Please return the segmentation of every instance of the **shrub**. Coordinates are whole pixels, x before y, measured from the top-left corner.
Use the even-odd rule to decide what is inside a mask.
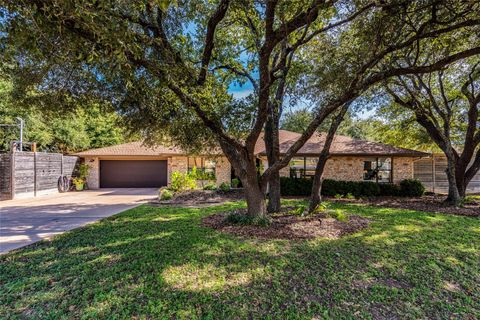
[[[224,182],[222,182],[219,187],[220,190],[224,192],[226,192],[230,190],[230,185]]]
[[[171,200],[173,197],[173,192],[171,190],[164,188],[165,189],[160,189],[159,194],[159,196],[160,200],[164,201],[167,200]]]
[[[368,181],[341,181],[325,179],[322,184],[322,195],[338,198],[345,197],[349,199],[353,198],[383,196],[419,196],[423,194],[424,188],[418,180],[403,180],[400,185],[383,183],[379,183]],[[313,180],[306,178],[299,178],[281,177],[281,192],[282,196],[310,196]]]
[[[340,199],[344,197],[343,196],[342,194],[335,194],[334,198],[336,199]]]
[[[203,170],[199,170],[195,167],[193,167],[191,172],[189,173],[197,180],[201,180],[212,181],[216,180],[216,177],[214,172],[207,172]]]
[[[463,200],[463,204],[472,205],[476,205],[474,204],[480,203],[480,195],[467,195]]]
[[[215,190],[217,189],[216,185],[212,183],[210,183],[206,184],[203,188],[203,190]]]
[[[253,217],[233,211],[229,213],[226,217],[226,222],[232,224],[251,225],[264,226],[268,226],[271,222],[270,218],[268,216],[258,217]]]
[[[311,194],[312,184],[312,179],[299,178],[282,177],[280,178],[281,192],[282,196],[308,196]]]
[[[177,171],[173,171],[171,179],[172,179],[170,188],[175,192],[182,191],[191,190],[196,188],[196,182],[195,173],[181,173]]]
[[[78,174],[79,178],[84,179],[86,179],[88,175],[90,168],[89,164],[83,163],[79,165],[78,170]]]
[[[295,209],[290,210],[289,209],[288,214],[293,215],[301,215],[305,212],[306,208],[306,206],[304,205],[300,205],[296,207],[295,208]]]
[[[344,213],[341,209],[337,209],[328,212],[328,216],[342,222],[348,221],[348,215]]]
[[[239,186],[240,182],[241,181],[237,178],[233,178],[235,179],[232,179],[231,183],[233,188],[237,188]]]
[[[313,211],[312,214],[317,214],[326,212],[329,208],[330,204],[328,202],[322,201],[317,206]]]
[[[421,196],[423,195],[425,191],[425,187],[423,185],[419,180],[415,179],[405,179],[400,182],[400,194],[403,196],[412,197]]]
[[[380,189],[378,190],[380,191],[379,195],[382,196],[399,196],[401,195],[400,186],[396,184],[384,183],[379,185]]]

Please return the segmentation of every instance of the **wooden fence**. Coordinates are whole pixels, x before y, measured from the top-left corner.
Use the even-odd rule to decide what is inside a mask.
[[[15,152],[13,153],[0,155],[0,199],[2,200],[23,197],[37,196],[43,194],[57,192],[57,185],[59,177],[63,175],[70,177],[75,174],[79,158],[75,156],[65,156],[55,153],[29,152]]]
[[[439,193],[448,193],[448,181],[446,173],[447,165],[446,157],[441,155],[435,155],[434,157],[426,158],[414,162],[414,177],[422,182],[425,186],[427,191]],[[471,181],[468,186],[467,191],[469,193],[480,193],[480,171]]]
[[[5,153],[1,153],[0,156],[0,200],[10,199],[11,197],[11,193],[10,189],[11,185],[11,154]]]

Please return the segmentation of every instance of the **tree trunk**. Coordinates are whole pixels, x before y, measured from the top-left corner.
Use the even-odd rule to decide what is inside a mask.
[[[313,213],[318,206],[322,200],[321,193],[323,178],[322,178],[325,166],[329,156],[329,151],[337,130],[345,115],[347,111],[350,104],[348,103],[343,105],[339,112],[332,122],[329,129],[328,133],[326,136],[325,141],[316,166],[314,180],[312,185],[312,189],[309,207],[308,213]]]
[[[286,81],[286,76],[284,76],[279,79],[274,96],[268,104],[268,116],[265,125],[265,132],[264,137],[268,163],[269,167],[273,166],[280,159],[279,132],[279,125],[285,91]],[[281,207],[281,198],[280,173],[277,171],[271,175],[269,180],[268,203],[267,209],[269,213],[279,212]],[[282,60],[282,69],[284,70],[284,74],[286,75],[290,65],[287,59]],[[286,42],[282,42],[282,54],[286,54],[287,50]]]
[[[281,207],[281,196],[280,177],[279,172],[275,172],[269,181],[268,198],[268,203],[267,210],[270,214],[271,213],[279,212]]]
[[[274,165],[279,159],[279,135],[278,128],[279,126],[277,114],[274,110],[271,110],[272,114],[267,118],[264,137],[266,149],[268,164],[269,167]],[[278,171],[273,173],[268,182],[268,205],[267,209],[269,213],[279,212],[281,207],[280,196],[280,175]],[[275,108],[271,103],[269,108]]]
[[[456,184],[459,195],[461,199],[465,198],[466,194],[466,187],[465,176],[464,174],[465,170],[460,170],[464,172],[457,172],[455,177],[456,179]]]
[[[448,203],[452,205],[457,206],[461,204],[462,197],[461,196],[457,185],[456,174],[456,162],[452,153],[451,155],[447,154],[447,155],[447,168],[446,172],[448,181],[449,188],[448,189],[448,195],[446,201],[446,203]]]
[[[266,201],[264,192],[258,183],[258,180],[256,172],[252,175],[250,172],[246,178],[247,179],[241,180],[244,187],[245,196],[247,204],[247,215],[253,218],[257,218],[266,217],[267,213]]]
[[[322,200],[321,192],[322,188],[323,179],[322,177],[324,168],[326,161],[327,160],[323,161],[319,159],[319,160],[316,167],[315,174],[312,186],[312,190],[309,207],[308,212],[312,214],[321,202]]]
[[[242,183],[247,204],[247,215],[253,218],[266,216],[267,212],[266,208],[265,189],[264,183],[261,184],[260,180],[257,174],[256,161],[255,156],[245,148],[242,149],[233,147],[225,143],[221,143],[222,150],[232,166],[235,172],[236,176],[240,179]]]
[[[268,117],[265,126],[265,131],[264,138],[266,149],[268,164],[269,167],[274,165],[279,159],[279,147],[278,124],[278,118],[273,114]],[[268,182],[268,205],[267,209],[269,213],[279,212],[281,207],[280,196],[280,176],[278,171],[272,174]],[[271,111],[275,114],[277,112]]]

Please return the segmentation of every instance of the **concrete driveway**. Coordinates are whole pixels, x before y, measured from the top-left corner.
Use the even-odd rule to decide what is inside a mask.
[[[0,254],[35,242],[87,224],[137,206],[156,197],[158,189],[128,188],[120,189],[105,189],[49,195],[34,198],[9,200],[0,202]]]

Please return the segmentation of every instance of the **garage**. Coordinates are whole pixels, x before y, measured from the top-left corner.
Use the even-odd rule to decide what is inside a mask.
[[[100,160],[100,188],[138,188],[161,187],[167,185],[167,160]]]

